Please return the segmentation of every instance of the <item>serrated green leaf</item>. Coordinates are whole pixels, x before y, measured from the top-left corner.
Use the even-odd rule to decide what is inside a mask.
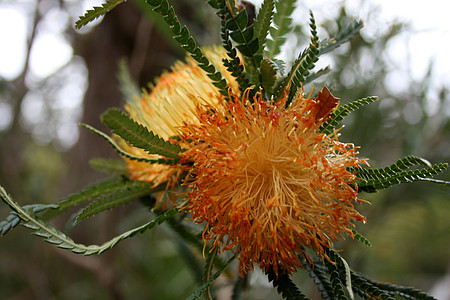
[[[98,158],[94,158],[89,161],[89,165],[93,168],[100,171],[111,174],[118,174],[123,175],[127,174],[127,170],[125,161],[122,159],[110,159]]]
[[[79,29],[96,19],[110,11],[114,8],[121,3],[125,2],[127,0],[110,0],[103,4],[99,7],[93,7],[93,9],[92,10],[88,10],[84,15],[79,17],[79,19],[75,24],[75,29]]]
[[[267,273],[269,282],[272,282],[272,285],[276,288],[278,292],[284,299],[289,300],[306,300],[308,299],[298,288],[292,281],[290,277],[287,273],[282,271],[277,275],[271,267]]]
[[[337,48],[343,44],[348,41],[364,27],[364,25],[362,21],[353,21],[349,26],[337,35],[335,39],[329,40],[324,42],[324,43],[319,49],[319,55],[322,55],[327,53]]]
[[[364,178],[366,178],[357,182],[358,190],[372,193],[380,189],[384,189],[396,184],[405,183],[416,181],[427,181],[439,184],[450,185],[450,182],[437,180],[433,180],[432,177],[444,171],[448,168],[448,164],[440,163],[426,168],[414,170],[402,170],[399,162],[386,168],[379,169],[359,168],[350,168],[349,170],[356,172],[357,176]],[[404,163],[405,158],[399,161]]]
[[[215,78],[213,83],[218,89],[225,99],[228,99],[228,90],[226,80],[222,77],[217,81],[217,73],[215,68],[203,54],[200,48],[196,45],[195,41],[188,31],[187,27],[180,24],[172,6],[165,0],[147,0],[146,3],[153,7],[153,10],[161,15],[171,30],[174,38],[180,45],[183,49],[190,53],[194,60],[198,62],[199,67],[206,72],[208,77],[214,76]],[[209,3],[215,7],[219,2],[213,1]]]
[[[238,83],[241,94],[250,86],[250,82],[248,76],[248,72],[244,72],[244,67],[239,56],[238,57],[237,52],[232,43],[230,37],[230,30],[226,28],[227,21],[226,23],[227,18],[230,13],[227,8],[224,1],[221,2],[218,8],[220,14],[224,13],[226,17],[221,23],[221,32],[222,44],[224,48],[227,52],[229,59],[225,58],[222,60],[224,65],[231,74],[236,80],[237,84]]]
[[[152,183],[146,182],[138,182],[133,182],[133,184],[115,193],[109,194],[99,198],[81,211],[76,218],[76,223],[82,220],[96,215],[104,211],[112,209],[118,206],[127,204],[137,199],[150,193],[162,190],[165,188],[163,184],[157,188],[152,189]]]
[[[329,73],[331,70],[332,69],[328,66],[326,67],[321,69],[309,75],[304,79],[303,84],[304,85],[308,84],[308,83],[312,82],[318,78],[324,75]]]
[[[274,12],[275,4],[275,0],[264,0],[262,4],[254,24],[255,28],[255,36],[258,38],[259,44],[258,54],[262,54],[266,43],[267,37],[269,33],[270,26]]]
[[[362,107],[365,105],[378,100],[378,97],[374,96],[370,96],[372,97],[368,97],[356,100],[338,108],[335,112],[330,115],[330,119],[323,123],[320,128],[320,132],[328,134],[332,132],[335,127],[339,124],[339,121],[343,120],[343,118],[353,111]]]
[[[102,132],[86,124],[80,124],[80,125],[101,137],[107,141],[113,148],[114,150],[120,154],[120,155],[129,159],[141,162],[165,164],[173,164],[177,163],[177,160],[171,159],[151,159],[140,157],[135,156],[129,153],[124,150],[112,139],[109,136]]]
[[[261,80],[262,86],[267,93],[271,95],[277,78],[277,66],[271,60],[267,59],[263,59],[261,63]]]
[[[179,158],[178,155],[182,150],[178,144],[173,144],[161,138],[150,130],[149,130],[144,126],[134,121],[127,115],[118,109],[112,108],[104,113],[101,118],[103,123],[112,129],[113,133],[117,134],[127,142],[136,147],[144,150],[151,154],[156,154],[175,159]]]
[[[14,212],[11,212],[11,213],[4,221],[0,222],[0,236],[4,235],[12,229],[19,225],[21,221],[20,215]],[[28,212],[34,214],[47,210],[56,210],[60,207],[59,206],[58,204],[34,204],[30,205],[26,205],[22,207],[23,210]]]
[[[273,22],[276,27],[270,27],[269,31],[271,38],[267,40],[267,45],[265,53],[266,57],[270,59],[274,59],[281,51],[281,47],[284,43],[286,39],[285,35],[292,30],[292,20],[291,16],[295,8],[296,0],[280,0],[276,2],[276,11],[273,15]]]
[[[309,47],[301,53],[300,53],[298,57],[294,62],[288,74],[283,81],[282,85],[278,88],[276,101],[279,101],[284,95],[286,89],[290,90],[289,91],[288,98],[286,102],[286,107],[291,103],[298,91],[302,86],[305,81],[307,75],[309,75],[309,70],[313,69],[318,59],[318,51],[319,39],[317,33],[314,16],[310,10],[310,18],[311,40]]]
[[[55,209],[47,209],[41,213],[40,218],[44,221],[49,220],[73,207],[106,195],[116,193],[120,191],[128,188],[134,185],[136,185],[136,181],[127,180],[120,176],[114,178],[102,181],[94,184],[84,189],[77,193],[69,195],[69,196],[56,204],[59,207]]]
[[[237,43],[241,44],[243,43],[247,43],[253,38],[254,30],[254,26],[252,25],[242,30],[244,31],[234,31],[230,33],[230,37]]]
[[[321,294],[321,298],[324,300],[332,300],[336,299],[331,283],[328,278],[328,275],[322,261],[318,260],[311,262],[305,259],[303,255],[299,255],[298,258],[303,267],[309,274]]]
[[[235,18],[231,13],[227,13],[226,16],[225,29],[230,31],[230,36],[237,44],[236,48],[245,56],[252,58],[254,54],[258,51],[259,45],[258,38],[254,39],[254,25],[247,26],[247,14],[245,10],[242,10]],[[254,66],[256,66],[256,62],[253,60]]]
[[[351,300],[354,300],[354,296],[352,288],[351,276],[351,272],[350,268],[348,264],[344,258],[340,257],[342,265],[344,266],[345,272],[345,280],[342,282],[344,283],[348,294]]]
[[[125,239],[132,237],[138,233],[142,233],[154,227],[175,216],[178,211],[177,209],[168,210],[153,220],[139,227],[130,230],[122,234],[99,246],[95,245],[86,246],[75,242],[69,237],[55,228],[51,224],[46,224],[41,220],[23,209],[8,195],[4,188],[0,186],[0,197],[14,212],[18,214],[23,221],[22,224],[27,228],[34,230],[34,234],[43,237],[45,241],[55,245],[60,248],[66,249],[78,254],[89,255],[102,253],[110,249]]]
[[[258,48],[258,41],[256,38],[249,43],[244,45],[237,45],[236,47],[244,56],[251,57],[257,52]]]
[[[241,10],[236,16],[231,18],[226,21],[226,28],[231,31],[241,30],[245,28],[247,26],[248,18],[247,13],[245,10]]]
[[[359,241],[369,247],[373,247],[372,246],[369,240],[364,236],[355,230],[356,229],[351,229],[353,234],[354,238],[355,239]]]

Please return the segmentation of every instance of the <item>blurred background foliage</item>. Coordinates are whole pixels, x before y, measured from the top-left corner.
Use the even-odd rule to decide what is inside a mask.
[[[84,1],[35,0],[31,1],[1,1],[0,5],[21,6],[28,14],[27,50],[22,70],[15,78],[0,78],[0,169],[0,182],[20,204],[54,202],[105,176],[89,168],[88,159],[99,157],[117,157],[106,142],[90,133],[73,127],[79,121],[104,129],[99,120],[99,115],[111,106],[121,107],[123,103],[116,78],[118,62],[124,58],[129,62],[131,76],[143,87],[185,54],[172,41],[163,24],[142,1],[130,1],[118,7],[95,24],[80,32],[75,32],[72,25],[87,7]],[[364,29],[347,44],[322,58],[333,69],[322,81],[333,87],[335,95],[342,99],[342,103],[371,95],[379,96],[381,100],[351,115],[342,131],[343,140],[361,146],[361,157],[371,157],[369,163],[375,167],[385,166],[408,154],[424,157],[433,163],[450,161],[449,85],[436,86],[430,83],[435,70],[432,62],[423,78],[418,79],[403,72],[400,78],[395,71],[396,64],[386,51],[391,41],[411,30],[408,24],[394,21],[383,30]],[[56,248],[30,236],[28,231],[19,228],[0,239],[0,289],[4,299],[183,299],[191,294],[197,285],[196,278],[183,260],[184,246],[177,242],[171,228],[164,226],[123,243],[101,256],[83,257]],[[424,183],[398,185],[388,190],[360,197],[371,202],[360,209],[369,221],[358,229],[374,244],[371,249],[350,239],[336,244],[353,269],[367,274],[378,280],[410,285],[435,293],[440,286],[449,289],[450,259],[450,192],[443,187]],[[32,45],[50,18],[55,18],[55,12],[65,16],[66,23],[59,30],[72,49],[72,59],[49,74],[39,77],[29,68]],[[141,204],[137,203],[83,222],[70,233],[74,240],[86,244],[101,243],[121,232],[154,217]],[[201,0],[171,0],[172,4],[200,45],[219,44],[219,23],[212,10]],[[313,11],[320,26],[319,34],[322,38],[333,36],[353,19],[360,18],[342,2],[330,19],[319,10]],[[249,288],[245,299],[279,299],[276,293],[259,273],[255,272],[248,280]],[[291,61],[308,42],[307,18],[298,20],[289,45],[284,51],[285,58]],[[372,26],[378,22],[377,6],[370,4],[366,25]],[[53,221],[62,229],[69,214]],[[3,220],[9,212],[6,206],[0,205],[0,216]],[[228,299],[229,289],[219,289],[222,299]],[[300,270],[295,279],[301,284],[306,275]],[[322,82],[314,82],[315,89],[320,89]],[[312,285],[311,296],[319,297]],[[449,171],[440,178],[449,180]],[[309,7],[301,7],[306,17]]]

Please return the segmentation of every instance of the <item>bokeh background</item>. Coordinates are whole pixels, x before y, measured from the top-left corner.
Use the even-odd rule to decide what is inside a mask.
[[[185,54],[170,36],[164,22],[152,13],[142,0],[129,1],[81,30],[76,31],[73,26],[79,15],[102,1],[48,0],[0,0],[0,182],[19,204],[53,203],[106,176],[91,169],[87,161],[96,157],[118,158],[106,142],[78,126],[80,121],[106,131],[98,118],[108,107],[124,105],[117,78],[119,60],[126,59],[132,78],[143,87]],[[321,80],[334,88],[334,93],[343,103],[371,95],[380,96],[380,101],[365,107],[347,118],[342,140],[361,146],[361,157],[370,157],[371,166],[382,167],[408,154],[424,157],[433,163],[450,161],[450,59],[447,51],[450,46],[450,22],[445,14],[449,8],[441,1],[306,1],[299,1],[295,16],[295,30],[283,52],[283,60],[292,61],[308,42],[308,10],[313,9],[321,38],[333,36],[354,19],[362,19],[366,27],[347,44],[320,58],[319,67],[330,65],[333,71]],[[182,249],[169,228],[163,226],[126,241],[101,256],[83,257],[56,248],[29,234],[28,230],[19,227],[0,239],[0,289],[2,299],[183,299],[194,291],[197,285],[181,255]],[[369,223],[358,228],[374,245],[370,248],[349,239],[337,245],[351,266],[375,279],[416,286],[443,300],[450,299],[450,193],[448,188],[427,183],[415,183],[396,186],[388,190],[361,196],[372,203],[361,208]],[[79,243],[98,244],[153,217],[137,203],[82,222],[70,235]],[[172,0],[171,3],[200,45],[220,43],[218,19],[203,0]],[[261,274],[254,272],[245,299],[280,299]],[[315,299],[319,295],[301,270],[295,278]],[[0,205],[0,220],[10,213],[5,205]],[[68,215],[54,220],[56,226],[63,227]],[[450,180],[449,172],[438,177]],[[321,87],[321,82],[315,82],[316,89]]]

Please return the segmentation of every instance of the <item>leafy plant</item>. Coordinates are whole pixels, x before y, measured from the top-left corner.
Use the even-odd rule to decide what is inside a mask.
[[[164,223],[176,233],[186,258],[194,260],[194,250],[206,257],[201,284],[188,299],[212,299],[214,292],[212,285],[234,260],[239,260],[239,278],[236,282],[233,297],[237,299],[244,288],[243,282],[255,262],[259,264],[281,296],[286,299],[308,299],[291,278],[298,266],[308,273],[323,299],[354,299],[354,293],[366,299],[433,299],[424,293],[412,288],[377,282],[353,271],[347,263],[333,248],[331,239],[344,232],[370,247],[370,241],[354,229],[353,221],[364,221],[363,217],[352,209],[361,192],[372,193],[396,184],[423,181],[449,186],[448,182],[432,178],[447,169],[448,165],[443,163],[432,165],[422,158],[409,155],[386,167],[377,169],[357,164],[365,161],[357,159],[353,147],[338,141],[339,122],[350,113],[379,98],[366,96],[338,108],[338,100],[325,86],[316,97],[303,96],[304,85],[329,72],[330,68],[314,70],[319,57],[348,41],[363,27],[362,21],[355,21],[335,37],[320,41],[314,16],[310,11],[309,25],[311,34],[309,43],[285,73],[285,63],[278,57],[292,26],[292,16],[296,0],[264,0],[255,20],[251,6],[239,5],[229,0],[209,0],[208,4],[217,11],[221,25],[220,33],[225,55],[221,61],[230,74],[222,74],[206,56],[186,27],[182,26],[173,8],[167,0],[148,0],[147,4],[165,20],[178,44],[192,57],[199,69],[190,70],[188,66],[181,70],[198,79],[195,74],[206,74],[210,82],[197,82],[194,91],[180,83],[168,89],[177,91],[162,106],[158,116],[176,122],[171,113],[185,117],[172,135],[144,126],[119,109],[111,108],[100,117],[116,136],[110,136],[86,124],[81,125],[106,140],[125,160],[126,164],[114,160],[96,159],[90,162],[93,167],[114,174],[113,178],[97,183],[55,204],[36,204],[20,206],[0,187],[0,197],[13,212],[0,224],[0,234],[4,235],[20,224],[31,230],[33,234],[58,247],[83,255],[101,254],[124,240]],[[70,219],[66,228],[70,229],[80,221],[106,211],[139,200],[157,214],[153,220],[123,233],[100,245],[81,245],[50,224],[49,220],[73,207],[82,206]],[[124,0],[108,2],[89,11],[77,21],[76,28],[80,28],[117,6]],[[126,72],[121,72],[120,80],[125,97],[131,99],[138,89]],[[195,105],[188,109],[174,105],[176,97],[189,98]],[[219,201],[222,195],[211,193],[215,188],[239,202]],[[241,176],[232,176],[232,168],[238,164],[243,160]],[[311,211],[299,210],[298,197],[302,197],[301,207],[313,202]],[[261,212],[267,218],[262,221],[252,215],[252,211]],[[284,223],[279,220],[296,211],[294,219]],[[207,90],[208,101],[197,95],[197,90]],[[235,252],[224,259],[219,255],[227,250]],[[281,124],[282,130],[273,135],[270,130]],[[192,260],[190,265],[196,275],[200,271]],[[290,223],[298,223],[295,230],[285,229]],[[185,217],[202,224],[186,224]],[[239,88],[239,94],[230,88],[234,82]],[[253,144],[260,145],[256,152],[250,151]],[[246,204],[251,206],[250,212],[244,213]],[[267,150],[263,141],[270,140]],[[239,192],[243,181],[246,189]],[[274,189],[279,184],[287,189]],[[239,151],[229,152],[235,145]],[[286,139],[277,136],[286,133]],[[253,189],[262,180],[260,188]],[[210,83],[216,88],[209,91]],[[216,209],[219,213],[210,215]]]

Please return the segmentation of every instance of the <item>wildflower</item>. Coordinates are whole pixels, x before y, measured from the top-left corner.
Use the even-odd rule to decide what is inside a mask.
[[[219,93],[205,73],[192,58],[188,58],[186,63],[177,62],[170,73],[164,73],[151,88],[151,93],[144,92],[142,96],[126,103],[125,108],[131,117],[139,123],[145,126],[164,139],[168,140],[177,134],[176,128],[186,122],[196,123],[195,106],[202,104],[217,106]],[[127,166],[130,177],[135,180],[153,182],[155,186],[167,181],[168,187],[174,186],[181,174],[181,169],[175,166],[156,164],[151,164],[127,159]],[[230,88],[234,91],[238,91],[238,85],[223,65],[221,60],[226,54],[224,49],[220,47],[210,47],[203,49],[204,54],[228,80],[231,84]],[[123,140],[119,140],[121,147],[134,156],[151,159],[162,158],[158,155],[149,154],[143,150],[128,145]]]
[[[280,268],[291,273],[300,265],[299,254],[309,259],[303,247],[311,248],[321,256],[326,257],[325,250],[333,245],[333,241],[345,234],[352,235],[353,221],[366,221],[354,208],[353,203],[358,201],[355,175],[347,171],[347,167],[355,166],[362,162],[356,155],[356,146],[339,142],[337,132],[327,135],[320,132],[320,127],[337,105],[337,101],[326,88],[314,99],[298,94],[291,105],[286,105],[286,97],[276,103],[266,101],[260,92],[250,98],[250,89],[240,96],[236,81],[224,68],[220,62],[225,53],[219,48],[212,48],[205,53],[227,78],[230,85],[230,101],[226,102],[203,71],[190,59],[185,64],[178,62],[171,73],[162,75],[149,94],[145,93],[139,100],[127,103],[126,108],[132,118],[162,137],[181,144],[187,150],[181,154],[180,165],[170,165],[151,164],[128,160],[128,170],[133,179],[149,181],[156,185],[167,182],[167,187],[173,187],[183,173],[188,174],[184,182],[190,189],[184,209],[190,212],[195,222],[205,223],[204,240],[213,240],[213,246],[221,249],[237,251],[240,261],[240,275],[253,269],[253,262],[258,263],[262,269],[274,268],[275,272]],[[134,156],[156,159],[161,157],[127,145],[121,145]]]
[[[352,221],[366,221],[354,208],[353,203],[358,200],[354,175],[345,168],[357,165],[362,161],[356,157],[356,148],[352,145],[339,142],[337,132],[327,135],[319,132],[320,126],[337,104],[326,88],[320,98],[304,98],[300,93],[291,105],[286,108],[286,98],[274,104],[265,101],[260,93],[249,100],[248,93],[241,98],[236,94],[230,102],[221,101],[217,106],[205,104],[198,106],[196,112],[199,123],[187,122],[178,130],[183,141],[190,141],[182,157],[182,161],[194,163],[189,169],[190,175],[186,182],[191,189],[187,208],[196,222],[206,222],[204,238],[213,240],[213,245],[223,250],[235,248],[240,260],[240,275],[252,269],[254,261],[267,270],[271,265],[277,273],[280,267],[290,273],[300,266],[299,255],[309,258],[302,246],[314,249],[321,257],[326,257],[325,250],[344,233],[352,235]],[[336,103],[323,98],[326,92]]]

